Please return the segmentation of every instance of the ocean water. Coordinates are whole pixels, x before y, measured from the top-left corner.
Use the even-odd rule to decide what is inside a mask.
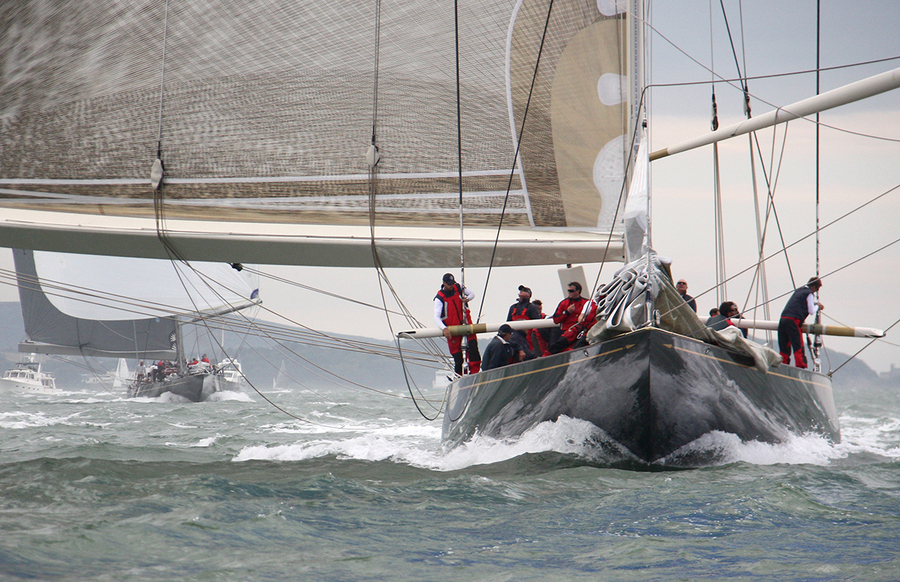
[[[295,420],[255,393],[222,393],[213,401],[195,404],[166,399],[127,399],[119,392],[75,390],[56,395],[0,394],[0,580],[374,580],[900,580],[900,405],[887,389],[837,394],[844,440],[835,445],[810,435],[781,444],[740,443],[724,433],[708,435],[696,447],[710,452],[708,466],[691,469],[637,469],[608,461],[589,447],[591,427],[569,419],[543,424],[514,442],[480,440],[446,453],[440,447],[440,423],[423,420],[409,401],[350,389],[317,391],[299,388],[265,393],[275,405],[305,420]]]

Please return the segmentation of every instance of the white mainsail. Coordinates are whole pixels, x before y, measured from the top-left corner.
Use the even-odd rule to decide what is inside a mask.
[[[460,8],[458,29],[452,9],[435,2],[386,0],[373,4],[344,1],[279,5],[252,2],[236,15],[233,4],[222,0],[182,5],[158,1],[69,3],[28,0],[0,13],[0,48],[8,63],[0,78],[0,192],[5,209],[0,225],[0,246],[161,258],[172,248],[189,260],[336,266],[372,266],[371,226],[375,226],[379,261],[383,266],[412,267],[448,264],[458,243],[460,198],[472,265],[559,264],[623,259],[620,224],[614,224],[629,141],[628,107],[622,98],[629,74],[622,44],[628,39],[626,15],[597,2],[487,1]],[[456,122],[456,45],[459,41],[460,132]],[[381,159],[371,173],[364,153],[374,144]],[[159,191],[150,186],[153,166],[161,183]],[[501,216],[504,229],[493,251]]]

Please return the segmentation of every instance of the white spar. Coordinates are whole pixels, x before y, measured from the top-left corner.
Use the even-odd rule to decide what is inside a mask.
[[[885,332],[881,330],[872,328],[839,326],[815,324],[805,324],[801,326],[802,332],[818,335],[824,335],[869,338],[880,338],[885,336]],[[737,327],[748,329],[778,330],[778,322],[774,321],[743,319],[733,319],[731,320]]]
[[[777,109],[762,115],[728,126],[687,141],[650,153],[649,158],[651,162],[658,159],[785,122],[810,115],[896,89],[900,86],[900,67],[892,70],[858,81]]]
[[[515,330],[551,328],[560,326],[550,318],[546,319],[509,321],[496,323],[484,323],[468,325],[447,326],[453,336],[464,336],[498,331],[501,325],[506,324]],[[436,327],[432,328],[422,328],[397,332],[397,338],[406,338],[419,339],[439,337],[443,337],[443,330],[439,328]]]

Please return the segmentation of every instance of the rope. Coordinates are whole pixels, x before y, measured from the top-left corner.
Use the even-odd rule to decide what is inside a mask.
[[[834,370],[829,371],[827,375],[830,377],[839,370],[845,365],[855,358],[863,351],[869,347],[880,338],[874,338],[868,342],[868,343],[855,353],[852,355],[844,362]],[[886,333],[900,322],[900,318],[894,322],[888,327],[884,331]]]
[[[391,314],[403,316],[409,325],[421,325],[407,308],[390,281],[385,270],[378,251],[375,233],[378,185],[377,158],[369,168],[369,196],[368,211],[371,253],[378,280],[382,306],[378,307],[344,297],[340,298],[366,306],[376,308],[383,312],[392,336],[396,335],[390,318]],[[371,144],[375,149],[375,155],[378,156],[377,139],[378,101],[380,57],[381,0],[376,0],[373,87],[372,129]],[[434,420],[423,413],[413,389],[415,382],[411,379],[399,340],[396,338],[397,351],[403,371],[404,378],[410,397],[422,416],[429,420]],[[386,285],[394,300],[400,308],[400,312],[388,309],[385,287]],[[424,345],[433,347],[431,355],[441,357],[432,340]],[[430,400],[425,397],[419,388],[415,386],[420,398],[434,408]],[[461,161],[460,164],[460,188],[462,188],[461,177]],[[328,295],[339,297],[333,294]],[[438,416],[442,407],[438,411]]]
[[[887,195],[900,189],[900,183],[875,197],[822,226],[819,230],[821,231],[841,221]],[[881,252],[894,245],[900,242],[900,238],[898,238],[888,243],[820,277],[823,279]],[[762,262],[765,262],[771,259],[806,240],[815,234],[815,232],[811,232],[776,252],[764,258]],[[738,272],[730,277],[729,281],[742,275],[755,268],[758,262]],[[786,296],[793,292],[792,290],[777,296],[770,299],[770,303]],[[699,298],[715,289],[713,287],[698,294]],[[759,306],[755,306],[751,309],[755,309]]]
[[[169,0],[166,0],[164,18],[164,37],[163,42],[162,65],[160,85],[160,94],[158,114],[158,130],[157,157],[161,158],[162,123],[163,112],[165,71],[167,46],[168,19],[169,11]]]

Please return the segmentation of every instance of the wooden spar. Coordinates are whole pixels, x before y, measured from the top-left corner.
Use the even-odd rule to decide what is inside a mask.
[[[505,323],[515,330],[551,328],[559,326],[551,319],[525,320],[467,325],[449,326],[452,336],[462,336],[495,332]],[[873,328],[809,324],[803,324],[801,328],[803,332],[818,335],[823,335],[868,338],[880,338],[885,336],[885,331]],[[397,332],[397,338],[421,339],[440,337],[444,334],[440,328],[422,328]],[[778,331],[778,321],[735,319],[731,321],[740,328]]]
[[[651,161],[768,127],[873,96],[900,87],[900,67],[896,69],[855,82],[775,110],[760,116],[746,120],[658,151],[651,153],[649,157]]]
[[[814,324],[802,324],[801,328],[803,332],[818,335],[824,335],[869,338],[880,338],[885,336],[885,332],[881,330],[872,328],[839,326]],[[730,320],[739,328],[749,329],[778,330],[778,321],[773,321],[742,319],[734,319]]]
[[[484,333],[495,332],[499,329],[501,325],[506,324],[515,330],[552,328],[559,326],[551,319],[540,319],[538,320],[524,320],[466,325],[448,326],[452,336],[465,336]],[[397,338],[421,339],[439,337],[443,337],[443,329],[436,328],[422,328],[397,332]]]

